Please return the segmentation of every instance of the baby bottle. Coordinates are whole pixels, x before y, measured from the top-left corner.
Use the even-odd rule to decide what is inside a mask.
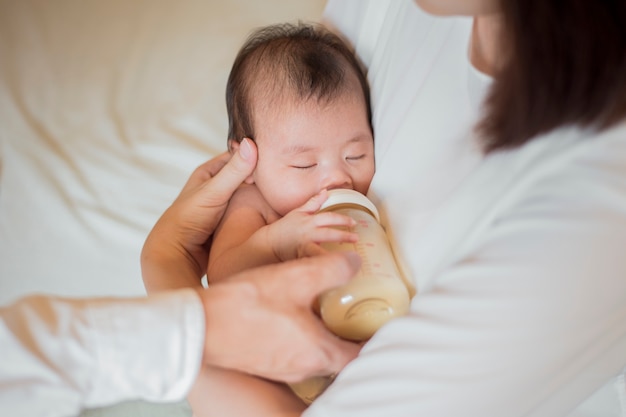
[[[392,318],[406,314],[409,309],[410,298],[409,291],[396,264],[390,245],[384,230],[380,224],[378,211],[373,203],[364,195],[356,191],[348,189],[337,189],[328,191],[328,198],[319,211],[332,211],[352,217],[357,223],[353,230],[360,237],[356,243],[323,243],[323,247],[328,250],[351,250],[357,252],[362,260],[361,269],[348,284],[330,290],[321,295],[319,301],[320,315],[327,327],[334,333],[343,338],[355,341],[367,340],[385,323]]]
[[[329,290],[320,296],[319,303],[320,314],[327,327],[338,336],[355,341],[367,340],[388,320],[407,313],[409,309],[410,293],[404,282],[394,259],[389,242],[383,229],[379,222],[379,214],[373,203],[361,193],[348,189],[336,189],[328,192],[328,198],[319,211],[333,211],[352,217],[357,223],[353,230],[360,237],[356,243],[325,243],[321,245],[328,250],[355,250],[362,258],[361,269],[353,279],[346,285]],[[316,398],[332,383],[334,376],[312,378],[290,385],[291,389],[308,405]]]

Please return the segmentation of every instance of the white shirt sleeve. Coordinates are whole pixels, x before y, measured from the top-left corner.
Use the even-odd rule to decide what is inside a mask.
[[[103,406],[131,399],[141,399],[155,402],[176,401],[184,398],[194,381],[200,366],[204,337],[204,318],[203,307],[195,291],[187,289],[137,299],[103,299],[77,300],[38,296],[28,297],[0,310],[0,415],[41,416],[60,416],[77,415],[83,408]]]

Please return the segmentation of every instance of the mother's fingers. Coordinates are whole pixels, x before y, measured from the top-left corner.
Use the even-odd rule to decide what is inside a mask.
[[[251,139],[243,139],[237,152],[232,155],[228,152],[223,153],[202,164],[195,169],[181,191],[179,197],[184,195],[202,186],[210,187],[211,192],[215,193],[221,197],[226,196],[229,198],[234,191],[253,171],[257,160],[257,150]]]
[[[186,193],[196,189],[201,185],[205,183],[215,175],[227,164],[231,157],[230,153],[225,152],[205,162],[196,168],[190,176],[180,193],[179,197],[186,194]]]
[[[355,343],[340,339],[329,331],[314,313],[312,307],[315,301],[320,294],[332,288],[346,284],[357,272],[361,265],[361,258],[354,252],[334,252],[311,258],[301,259],[291,262],[284,262],[281,266],[289,265],[290,278],[292,291],[287,295],[296,305],[300,305],[301,320],[306,320],[307,324],[303,324],[305,345],[317,347],[313,349],[301,349],[302,355],[295,355],[302,369],[292,373],[288,371],[279,378],[291,383],[301,380],[304,373],[305,377],[330,375],[337,372],[344,368],[346,364],[355,358],[359,353],[361,346]]]
[[[298,285],[294,287],[294,294],[292,294],[296,302],[304,306],[311,306],[318,295],[330,289],[347,283],[357,272],[361,265],[361,258],[354,252],[334,252],[318,256],[308,258],[300,259],[296,261],[282,263],[285,264],[293,264],[290,271],[293,280],[298,282]]]
[[[315,376],[325,376],[334,374],[340,371],[351,361],[359,355],[362,345],[354,342],[343,340],[329,332],[322,322],[316,319],[315,322],[319,330],[315,339],[315,343],[318,348],[315,352],[317,356],[310,355],[309,357],[311,370],[308,377]],[[298,381],[295,377],[292,382]]]
[[[234,153],[228,162],[215,174],[210,182],[206,182],[204,187],[210,188],[212,196],[212,200],[219,200],[223,199],[228,200],[236,189],[251,175],[256,165],[257,159],[257,149],[250,139],[243,139],[239,147],[238,151]]]

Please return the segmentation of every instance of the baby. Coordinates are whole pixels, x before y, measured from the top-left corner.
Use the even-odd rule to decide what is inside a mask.
[[[369,92],[366,78],[355,56],[340,38],[320,26],[283,24],[263,28],[255,32],[243,46],[234,62],[227,85],[227,107],[229,119],[228,145],[232,152],[254,140],[258,149],[258,162],[254,172],[234,195],[214,236],[207,271],[209,283],[218,281],[235,273],[253,267],[321,253],[320,242],[354,242],[357,236],[345,229],[353,225],[353,220],[343,215],[328,213],[315,214],[326,198],[326,189],[347,188],[366,194],[375,169],[373,137],[370,119]]]
[[[347,229],[355,224],[349,217],[329,212],[317,213],[330,189],[347,188],[366,194],[374,173],[374,150],[367,80],[355,56],[340,38],[320,26],[283,24],[263,28],[253,33],[241,49],[235,60],[228,80],[226,93],[229,122],[228,146],[232,152],[254,140],[258,150],[258,162],[254,172],[233,196],[223,218],[214,235],[207,270],[209,285],[248,268],[321,253],[320,242],[354,242],[357,236]],[[212,368],[213,378],[206,378],[201,374],[189,398],[195,415],[239,415],[272,416],[281,415],[269,399],[294,395],[284,386],[237,373]],[[298,411],[304,404],[297,399],[291,406]],[[306,403],[308,394],[304,395],[292,387]],[[313,386],[315,393],[322,391],[324,386]],[[320,377],[320,383],[325,384],[330,380]],[[216,372],[222,375],[216,383]]]

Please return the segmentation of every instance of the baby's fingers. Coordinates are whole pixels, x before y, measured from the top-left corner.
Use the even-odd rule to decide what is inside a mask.
[[[314,225],[317,227],[337,227],[350,228],[356,226],[356,221],[350,217],[345,215],[333,212],[323,212],[315,215],[313,219]]]
[[[328,252],[318,244],[313,242],[307,242],[304,246],[300,248],[300,253],[298,253],[298,258],[305,257],[311,257],[321,255]]]
[[[295,210],[307,213],[314,213],[319,210],[328,197],[328,193],[326,189],[324,189],[309,199],[305,204]]]
[[[327,227],[322,227],[315,229],[311,237],[313,242],[320,243],[328,243],[332,242],[337,243],[354,243],[358,241],[358,234],[345,230]]]

